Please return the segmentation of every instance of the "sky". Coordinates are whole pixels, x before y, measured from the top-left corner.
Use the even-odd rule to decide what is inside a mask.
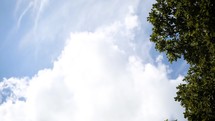
[[[154,0],[52,0],[0,0],[0,102],[0,121],[162,121],[166,119],[184,121],[183,114],[184,109],[180,105],[180,103],[173,101],[176,94],[176,86],[181,83],[187,71],[188,65],[183,59],[177,61],[172,64],[169,63],[164,53],[159,53],[154,49],[154,45],[150,40],[152,25],[146,21]]]

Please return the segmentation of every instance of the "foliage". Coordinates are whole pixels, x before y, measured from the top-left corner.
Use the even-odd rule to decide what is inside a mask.
[[[188,120],[193,121],[202,121],[202,120],[206,121],[210,121],[215,119],[215,101],[214,103],[215,97],[215,72],[214,70],[210,70],[210,68],[195,66],[191,66],[186,77],[185,77],[184,81],[186,81],[186,84],[181,84],[176,88],[180,90],[177,93],[177,97],[175,97],[176,100],[181,102],[181,105],[185,107],[185,109],[184,116],[188,118]]]
[[[160,51],[165,51],[168,57],[171,62],[176,60],[183,55],[188,62],[192,64],[199,64],[207,60],[204,60],[212,56],[214,57],[214,47],[215,39],[214,41],[215,33],[215,18],[214,14],[215,8],[213,0],[197,0],[199,1],[193,0],[157,0],[157,3],[154,4],[152,9],[149,15],[148,19],[153,25],[153,32],[151,36],[151,41],[156,43],[156,48]]]
[[[181,84],[177,87],[178,91],[175,100],[181,102],[181,104],[185,109],[184,115],[188,120],[193,121],[199,121],[204,120],[206,121],[215,120],[215,101],[214,97],[215,85],[215,5],[213,0],[157,0],[149,14],[148,21],[152,23],[153,29],[150,40],[155,43],[155,48],[161,52],[165,52],[170,62],[176,61],[182,57],[190,64],[190,68],[186,77],[184,78],[185,84]]]

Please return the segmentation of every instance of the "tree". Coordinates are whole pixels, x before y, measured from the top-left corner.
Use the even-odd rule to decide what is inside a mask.
[[[181,105],[186,108],[185,109],[184,116],[190,121],[211,121],[215,119],[215,71],[210,69],[210,66],[209,68],[197,66],[191,66],[186,77],[184,78],[185,84],[181,84],[176,88],[178,89],[176,100],[181,102]]]
[[[178,91],[175,100],[180,102],[185,109],[184,115],[188,120],[193,121],[200,121],[204,120],[206,121],[215,120],[215,101],[214,97],[215,83],[215,6],[213,0],[158,0],[153,6],[149,15],[148,20],[153,26],[152,33],[150,39],[154,43],[157,50],[161,52],[165,52],[170,62],[176,61],[182,57],[190,64],[190,68],[186,77],[184,78],[185,84],[181,84],[177,87]]]

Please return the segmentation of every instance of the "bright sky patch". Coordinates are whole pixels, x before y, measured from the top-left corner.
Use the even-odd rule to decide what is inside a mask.
[[[167,119],[176,119],[183,121],[183,111],[178,102],[173,101],[176,95],[176,86],[182,81],[186,64],[183,60],[177,65],[172,67],[167,63],[163,56],[154,51],[154,45],[149,41],[149,37],[151,29],[150,25],[146,20],[153,1],[125,0],[118,1],[114,0],[107,1],[91,0],[66,0],[60,1],[38,0],[22,0],[15,2],[17,4],[10,3],[3,0],[2,4],[14,6],[9,10],[0,8],[10,15],[11,19],[2,13],[0,15],[13,21],[13,25],[3,32],[7,33],[2,37],[1,48],[1,53],[0,66],[2,70],[0,85],[0,120],[3,121],[100,121],[159,121]],[[0,25],[8,24],[6,20],[0,22]]]

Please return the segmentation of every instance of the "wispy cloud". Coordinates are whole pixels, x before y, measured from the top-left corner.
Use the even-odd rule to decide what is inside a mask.
[[[48,4],[49,0],[33,0],[33,4],[34,2],[33,7],[33,11],[35,14],[36,15],[34,23],[34,29],[37,29],[38,23],[41,15],[44,10],[45,6]]]
[[[30,1],[22,0],[18,0],[16,4],[16,8],[14,13],[17,14],[18,14],[18,11],[21,11],[21,13],[18,18],[17,23],[17,28],[19,28],[23,17],[25,16],[28,11],[29,11],[30,17],[33,17],[34,23],[34,29],[36,29],[38,24],[38,22],[40,18],[40,16],[43,11],[45,7],[48,3],[49,0],[28,0]]]
[[[17,28],[21,27],[20,26],[20,24],[24,15],[27,13],[32,6],[33,4],[31,1],[21,14],[18,19],[17,24]]]

